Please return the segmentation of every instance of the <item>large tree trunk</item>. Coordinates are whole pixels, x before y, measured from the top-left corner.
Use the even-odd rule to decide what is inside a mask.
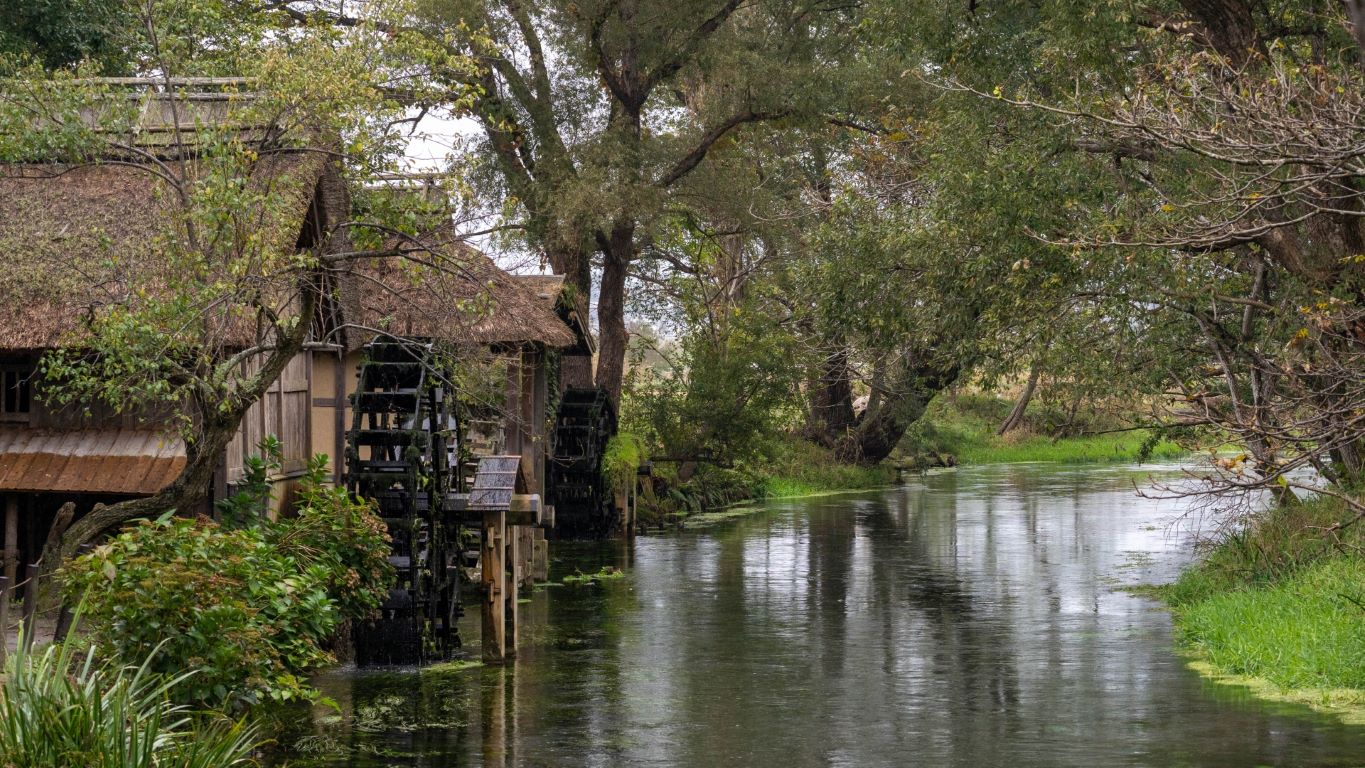
[[[997,431],[996,435],[1004,435],[1022,425],[1028,406],[1035,392],[1040,377],[1041,367],[1039,363],[1035,361],[1031,367],[1030,374],[1025,386],[1010,413],[1001,425]]]
[[[892,452],[910,426],[921,418],[933,397],[956,381],[962,369],[961,363],[934,361],[930,355],[908,357],[899,362],[892,386],[886,388],[879,406],[864,413],[853,430],[847,432],[835,447],[836,456],[843,461],[871,466],[881,462]]]
[[[567,241],[557,229],[550,225],[543,225],[548,231],[544,239],[544,246],[547,259],[554,272],[565,276],[566,285],[570,286],[585,303],[590,299],[592,287],[591,252],[580,244]]]
[[[819,374],[810,381],[808,394],[809,408],[805,433],[808,440],[827,448],[833,447],[855,423],[855,418],[848,360],[848,350],[841,347],[824,358],[819,369]]]
[[[1253,53],[1263,52],[1264,48],[1252,17],[1251,4],[1245,0],[1180,0],[1180,4],[1194,17],[1201,27],[1201,36],[1205,42],[1235,66],[1239,67],[1247,63]]]
[[[603,249],[604,265],[598,303],[598,315],[600,339],[596,376],[597,386],[605,388],[612,403],[619,408],[629,336],[626,329],[624,313],[626,276],[634,254],[634,223],[617,221]]]

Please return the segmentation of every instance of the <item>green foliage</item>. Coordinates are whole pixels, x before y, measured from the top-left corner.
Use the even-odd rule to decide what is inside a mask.
[[[649,458],[648,448],[643,439],[636,435],[625,432],[619,432],[610,438],[602,459],[602,474],[611,487],[618,489],[628,488],[634,482],[638,468]]]
[[[305,568],[320,567],[325,575],[324,587],[345,617],[365,618],[380,606],[394,580],[394,569],[388,561],[390,539],[386,526],[371,502],[357,501],[342,487],[331,486],[328,479],[328,459],[324,454],[311,458],[296,490],[294,516],[265,527],[267,540],[280,551],[290,553]]]
[[[0,54],[31,56],[50,69],[66,67],[89,61],[95,64],[101,74],[126,75],[133,54],[127,47],[133,40],[136,22],[132,5],[126,0],[0,0]]]
[[[1127,462],[1176,458],[1187,454],[1186,449],[1168,440],[1150,444],[1154,436],[1146,430],[1104,432],[1123,429],[1123,420],[1089,407],[1076,413],[1036,401],[1029,409],[1029,420],[1024,427],[999,437],[996,431],[1014,405],[1010,400],[986,394],[959,394],[939,397],[931,404],[923,418],[909,429],[898,450],[913,460],[918,457],[947,458],[964,465],[1034,461],[1055,462]]]
[[[637,349],[621,401],[621,429],[639,437],[651,451],[674,457],[689,457],[705,454],[730,462],[742,462],[755,456],[773,435],[788,425],[796,408],[795,385],[801,370],[792,364],[790,337],[762,297],[753,294],[741,305],[726,308],[723,317],[712,314],[703,297],[689,292],[676,297],[693,322],[666,350]],[[665,360],[662,366],[643,365],[646,353],[652,351]]]
[[[1172,605],[1182,641],[1206,659],[1218,672],[1259,677],[1282,689],[1365,688],[1365,560],[1360,557],[1365,538],[1353,511],[1336,499],[1322,498],[1263,511],[1246,524],[1221,533],[1201,561],[1185,571],[1175,583],[1160,588],[1161,595]]]
[[[791,435],[767,439],[754,455],[732,468],[703,463],[686,482],[678,482],[676,465],[669,463],[656,465],[652,487],[647,485],[639,500],[641,521],[646,525],[669,524],[740,503],[759,499],[816,495],[827,492],[875,488],[891,484],[895,478],[895,470],[888,466],[865,467],[840,462],[827,450]]]
[[[169,519],[143,522],[65,568],[63,582],[69,599],[85,599],[91,631],[103,655],[122,660],[151,657],[151,671],[174,675],[193,669],[199,673],[179,682],[174,693],[179,700],[234,707],[272,700],[308,699],[312,695],[300,675],[332,660],[322,647],[341,618],[326,589],[328,575],[322,566],[301,567],[297,559],[267,541],[262,528],[225,530],[207,519]]]
[[[1205,558],[1185,572],[1179,580],[1165,589],[1165,597],[1176,607],[1191,605],[1219,593],[1245,587],[1263,586],[1287,579],[1297,572],[1320,561],[1365,548],[1365,530],[1358,524],[1350,524],[1356,514],[1339,501],[1331,498],[1318,498],[1306,502],[1274,507],[1258,514],[1246,524],[1227,528],[1209,541]]]
[[[805,496],[835,491],[873,488],[890,485],[895,479],[895,471],[887,466],[868,467],[839,462],[825,449],[798,439],[776,440],[769,448],[760,464],[761,469],[760,498]]]
[[[96,768],[223,768],[252,764],[250,757],[258,740],[255,730],[240,721],[207,718],[171,701],[170,695],[199,673],[193,670],[171,679],[155,673],[157,649],[135,666],[120,667],[98,659],[74,638],[33,651],[21,645],[8,660],[0,696],[0,764],[30,768],[70,768],[77,766]]]
[[[344,490],[325,486],[326,458],[316,457],[300,484],[297,516],[276,522],[262,520],[252,526],[229,530],[203,518],[144,521],[63,569],[63,587],[69,599],[84,599],[90,630],[102,653],[123,661],[151,656],[150,669],[173,676],[191,668],[196,674],[177,682],[174,693],[180,700],[234,707],[262,702],[315,698],[303,675],[333,660],[324,649],[343,617],[363,617],[377,607],[392,579],[385,527],[369,507],[351,500]]]
[[[563,576],[562,583],[566,585],[590,585],[604,581],[624,578],[626,574],[621,569],[614,566],[604,566],[595,573],[584,573],[580,571]]]
[[[270,480],[271,474],[282,469],[283,454],[282,445],[275,435],[267,435],[258,446],[259,453],[248,456],[244,462],[243,477],[236,493],[217,502],[216,507],[222,524],[230,528],[245,527],[256,523],[267,515],[273,492],[273,484]]]

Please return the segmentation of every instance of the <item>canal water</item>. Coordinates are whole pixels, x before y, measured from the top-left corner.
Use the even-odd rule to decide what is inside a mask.
[[[554,546],[556,577],[620,563],[628,575],[590,585],[541,588],[521,607],[524,625],[518,661],[506,667],[422,672],[329,672],[319,682],[341,711],[319,707],[280,742],[293,766],[882,766],[1045,767],[1072,766],[1365,766],[1365,732],[1299,707],[1258,701],[1240,688],[1210,684],[1188,669],[1174,647],[1170,617],[1155,601],[1123,591],[1123,586],[1170,581],[1189,558],[1190,527],[1183,502],[1145,498],[1134,489],[1180,478],[1177,466],[1083,467],[1008,465],[931,475],[892,490],[765,504],[759,512],[703,530],[640,537],[633,545]],[[477,623],[465,627],[465,637],[478,639]]]

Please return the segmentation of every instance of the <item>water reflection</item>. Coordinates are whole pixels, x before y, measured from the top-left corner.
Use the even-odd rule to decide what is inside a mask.
[[[1177,503],[1139,498],[1132,489],[1151,469],[1013,466],[939,474],[894,491],[773,505],[767,512],[710,532],[639,539],[630,578],[604,585],[543,589],[522,609],[529,622],[516,664],[444,674],[330,674],[322,683],[344,714],[304,724],[304,764],[456,766],[1052,766],[1340,766],[1365,764],[1365,734],[1295,708],[1259,703],[1234,690],[1205,684],[1172,653],[1169,618],[1158,606],[1115,587],[1173,578],[1187,549],[1171,522],[1181,511]],[[560,572],[618,561],[619,549],[611,546],[558,550]]]

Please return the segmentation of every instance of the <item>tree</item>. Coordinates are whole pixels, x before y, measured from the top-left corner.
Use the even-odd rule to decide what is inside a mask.
[[[479,178],[499,182],[484,189],[498,207],[510,197],[529,244],[544,251],[554,269],[567,275],[583,296],[590,294],[593,258],[601,257],[598,316],[601,341],[596,381],[619,400],[627,351],[625,312],[628,273],[667,224],[668,213],[707,191],[690,188],[688,182],[703,162],[732,145],[749,125],[817,119],[837,109],[842,87],[826,63],[837,61],[857,18],[855,7],[805,0],[746,5],[736,0],[671,2],[616,0],[528,5],[517,0],[428,4],[427,16],[440,34],[456,34],[461,52],[477,58],[486,68],[476,81],[481,93],[470,112],[482,126],[483,138],[464,161],[496,173]],[[480,30],[481,37],[458,37],[466,27]]]
[[[110,75],[126,74],[133,53],[127,47],[132,41],[128,32],[135,27],[135,16],[130,3],[96,0],[3,0],[0,4],[0,55],[5,54],[34,57],[48,68],[62,68],[90,61],[100,73]]]
[[[1073,338],[1078,327],[1100,328],[1099,343],[1079,352],[1056,340],[1051,349],[1080,376],[1119,383],[1165,405],[1152,415],[1157,426],[1206,426],[1247,446],[1247,460],[1224,464],[1209,476],[1211,490],[1239,494],[1270,486],[1287,499],[1299,468],[1313,466],[1330,488],[1351,489],[1360,479],[1361,436],[1352,417],[1359,399],[1361,273],[1357,254],[1364,250],[1359,162],[1362,104],[1360,29],[1351,21],[1358,4],[1224,1],[1159,4],[1138,13],[1118,2],[1078,5],[1061,1],[1035,4],[1004,3],[938,11],[942,36],[920,51],[936,64],[920,70],[955,104],[959,95],[979,102],[966,112],[997,121],[988,132],[1042,183],[1042,196],[1026,198],[1030,217],[1005,233],[1007,242],[1026,235],[1039,251],[1027,271],[1043,273],[1050,297],[1066,297],[1067,310],[1050,315],[1055,326]],[[1009,175],[993,172],[980,184],[935,191],[979,202]],[[1068,191],[1067,178],[1084,173],[1093,189]],[[1014,128],[1027,121],[1037,127],[1028,134]],[[986,206],[999,217],[1004,204]],[[977,159],[956,155],[959,166]]]

